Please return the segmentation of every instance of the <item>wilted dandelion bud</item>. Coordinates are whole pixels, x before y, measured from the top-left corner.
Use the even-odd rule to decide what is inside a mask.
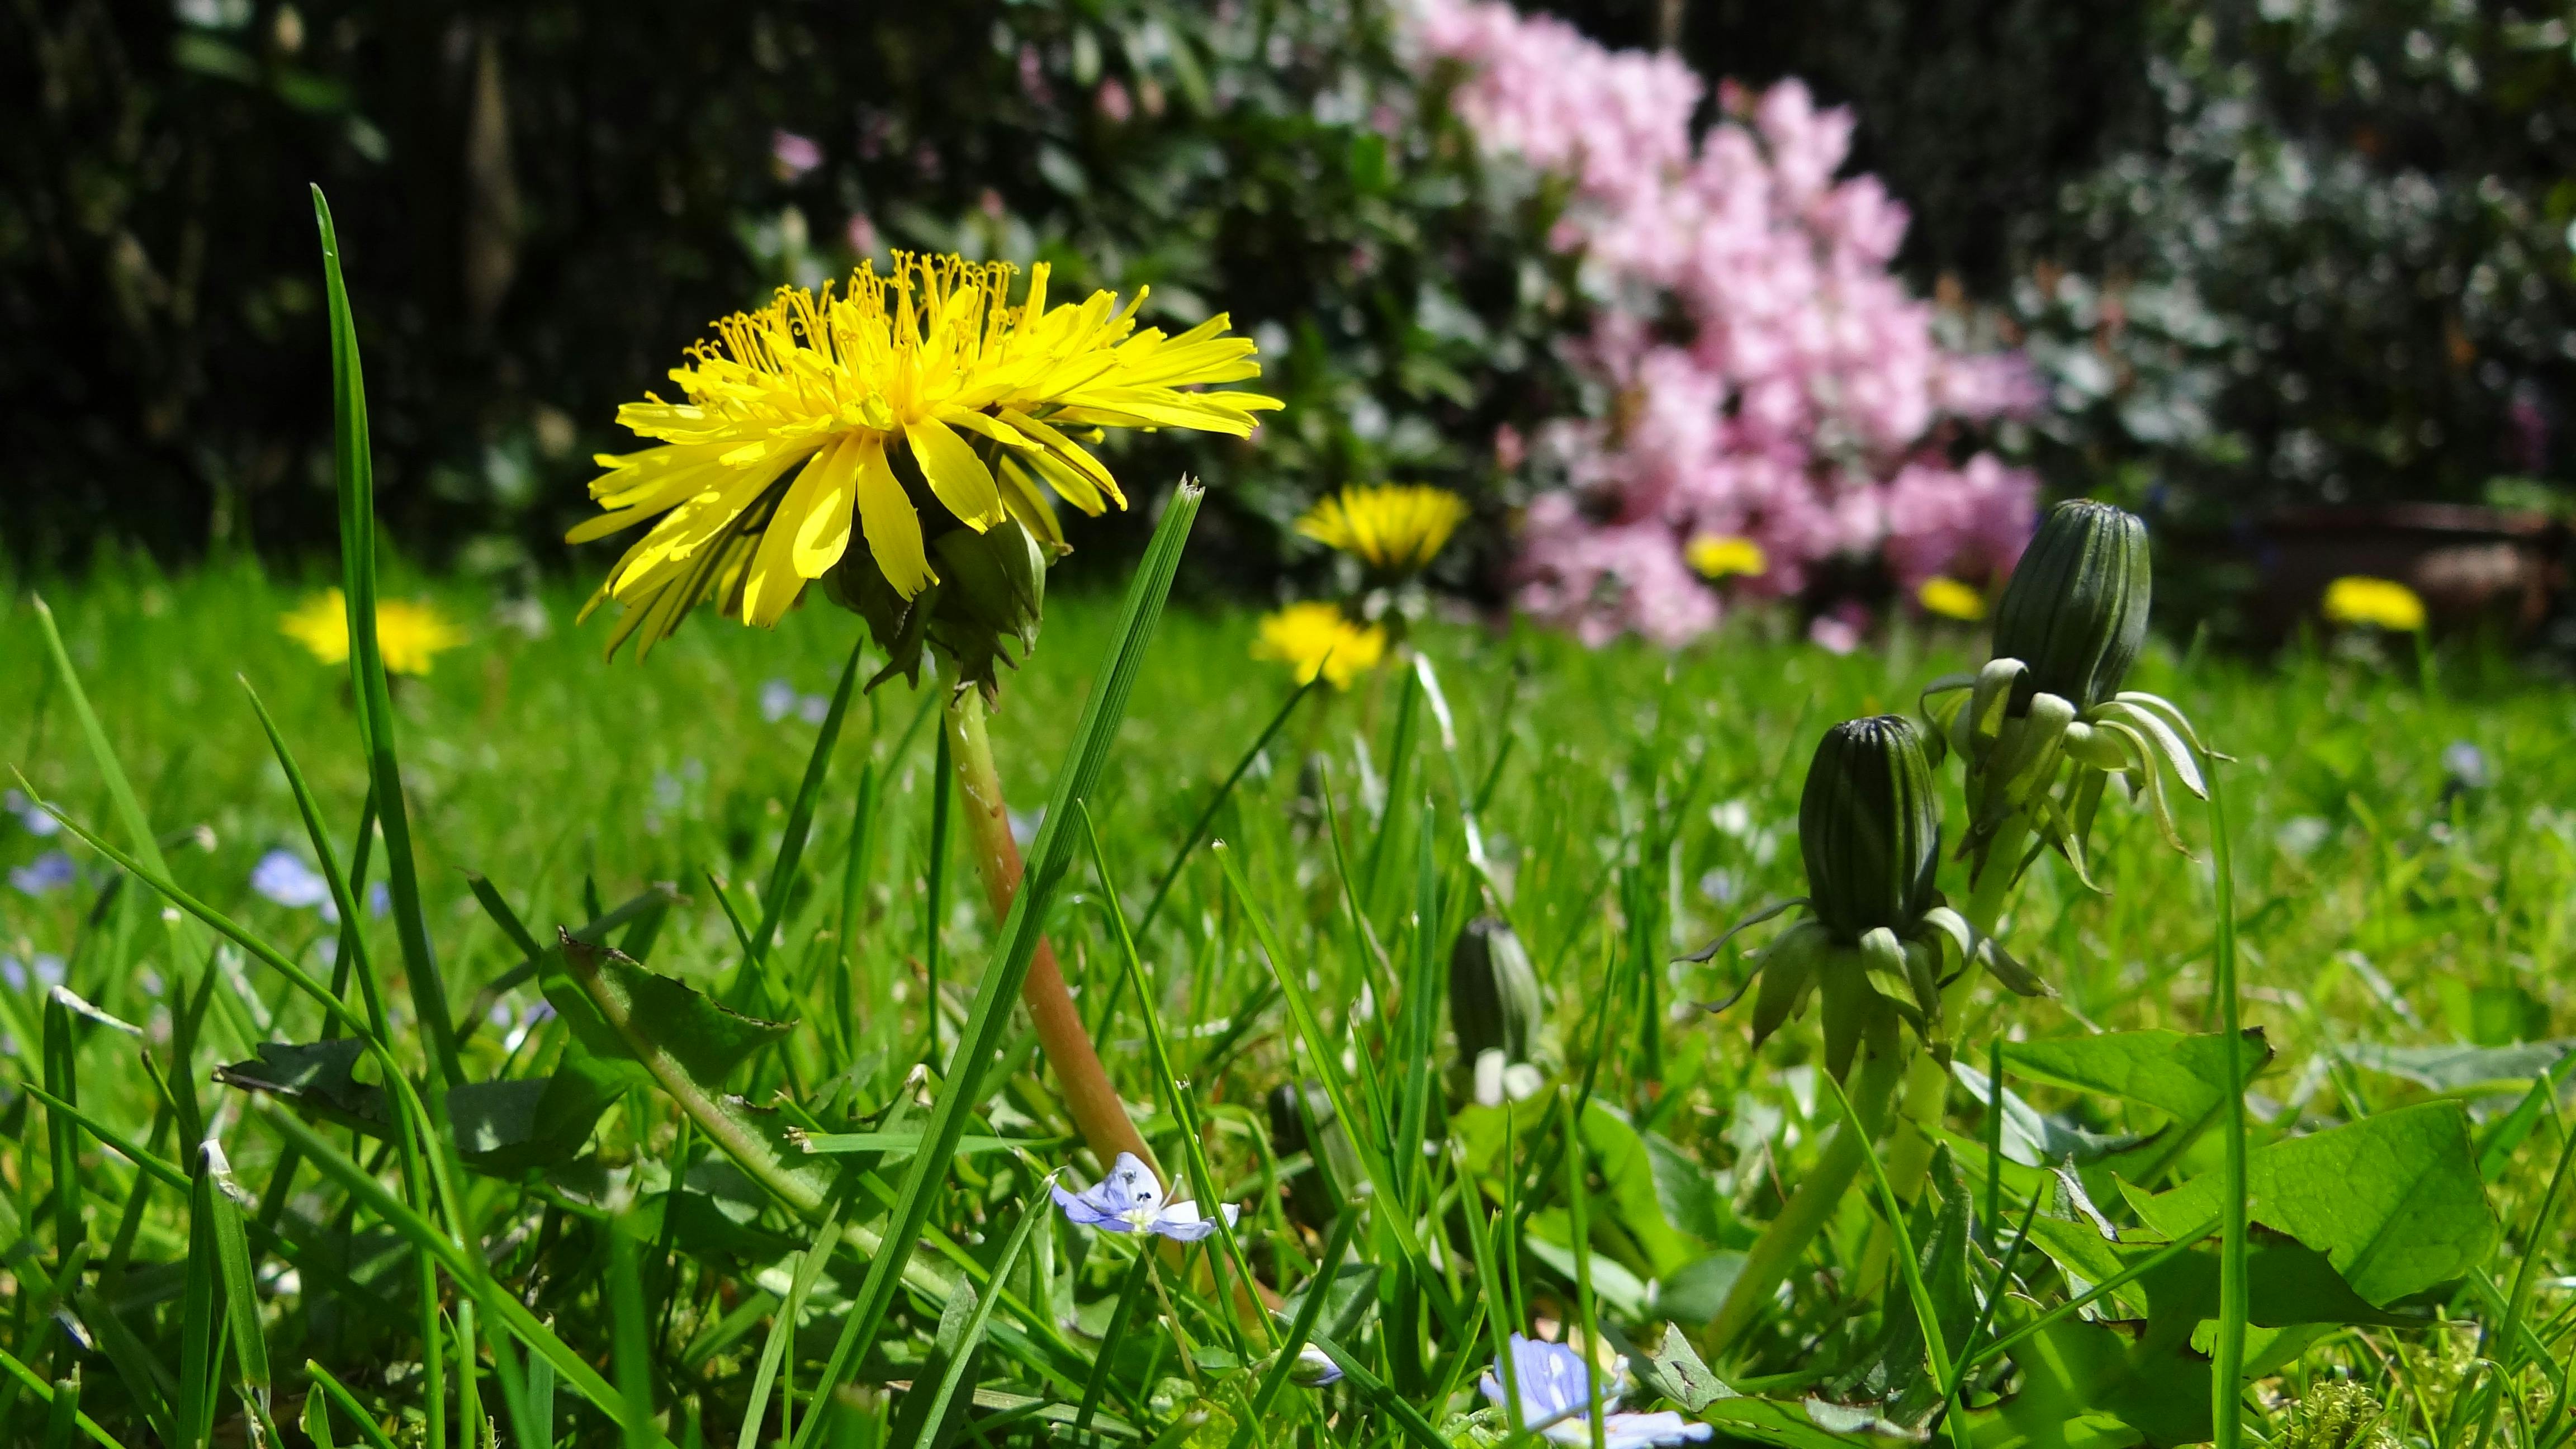
[[[2021,715],[2035,694],[2054,694],[2083,711],[2116,693],[2144,643],[2151,598],[2151,562],[2146,527],[2139,518],[2112,505],[2085,500],[2060,503],[2043,524],[2010,577],[1997,610],[1992,646],[1995,657],[2021,660],[2029,669],[2015,685],[2009,712]]]
[[[1266,1098],[1273,1157],[1284,1160],[1314,1152],[1314,1140],[1308,1129],[1309,1119],[1325,1141],[1311,1168],[1289,1178],[1289,1212],[1299,1223],[1321,1232],[1337,1214],[1337,1191],[1355,1191],[1358,1185],[1359,1165],[1327,1096],[1316,1082],[1303,1083],[1301,1111],[1299,1085],[1282,1082]]]
[[[1543,1007],[1534,970],[1525,949],[1505,921],[1488,915],[1470,922],[1453,945],[1449,975],[1451,1012],[1461,1068],[1473,1071],[1486,1052],[1499,1052],[1503,1067],[1528,1061]]]
[[[1903,716],[1885,715],[1843,722],[1828,731],[1816,751],[1802,794],[1799,819],[1801,849],[1814,913],[1836,940],[1848,945],[1876,927],[1905,933],[1932,903],[1940,845],[1940,809],[1918,727]]]

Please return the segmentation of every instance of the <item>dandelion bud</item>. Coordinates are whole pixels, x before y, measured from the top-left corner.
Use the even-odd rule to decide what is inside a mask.
[[[1505,1065],[1527,1061],[1542,1011],[1539,987],[1527,952],[1506,923],[1489,915],[1470,922],[1454,944],[1450,965],[1450,1007],[1461,1067],[1472,1070],[1485,1052],[1499,1051]]]
[[[2024,661],[2029,667],[2014,689],[2009,712],[2023,714],[2035,692],[2060,695],[2081,711],[2117,693],[2145,638],[2151,595],[2151,560],[2145,524],[2137,517],[2111,505],[2075,499],[2058,505],[2041,527],[2011,575],[1997,610],[1992,644],[1995,655]]]
[[[998,637],[1017,640],[1023,653],[1035,646],[1043,611],[1046,559],[1033,535],[1015,520],[1006,520],[982,532],[961,528],[942,535],[934,544],[943,575],[940,613]]]
[[[1886,715],[1844,722],[1829,729],[1816,752],[1802,794],[1799,821],[1801,846],[1814,913],[1836,940],[1848,945],[1878,926],[1904,933],[1931,904],[1940,846],[1940,807],[1917,728],[1904,716]]]

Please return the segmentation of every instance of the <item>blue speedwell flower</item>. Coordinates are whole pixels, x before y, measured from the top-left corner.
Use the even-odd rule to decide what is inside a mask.
[[[60,831],[62,822],[15,788],[0,796],[0,804],[10,814],[17,817],[26,831],[40,837],[52,837]]]
[[[42,896],[76,883],[78,872],[75,864],[64,851],[54,850],[45,853],[24,867],[13,869],[9,874],[10,884],[19,891],[30,896]]]
[[[327,907],[331,899],[330,883],[293,852],[282,847],[270,850],[256,863],[249,882],[255,893],[278,905],[298,909]]]
[[[1586,1446],[1592,1442],[1589,1421],[1590,1367],[1573,1348],[1512,1334],[1508,1350],[1520,1400],[1520,1422],[1539,1431],[1549,1443]],[[1605,1449],[1636,1449],[1708,1441],[1715,1431],[1707,1424],[1686,1420],[1678,1412],[1614,1412],[1619,1396],[1614,1387],[1605,1387],[1602,1395]],[[1478,1387],[1489,1401],[1502,1405],[1508,1396],[1499,1376],[1503,1365],[1499,1356],[1494,1369],[1483,1376]],[[1614,1384],[1620,1372],[1615,1365],[1612,1374]]]
[[[1053,1197],[1071,1223],[1119,1233],[1152,1232],[1180,1242],[1195,1242],[1215,1232],[1216,1220],[1203,1217],[1196,1202],[1167,1203],[1152,1171],[1135,1155],[1122,1152],[1103,1181],[1077,1195],[1059,1186],[1051,1187]],[[1234,1204],[1222,1205],[1225,1223],[1232,1227],[1240,1213]]]

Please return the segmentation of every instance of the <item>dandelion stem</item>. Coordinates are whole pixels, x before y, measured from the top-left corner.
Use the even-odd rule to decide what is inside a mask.
[[[1836,1129],[1792,1195],[1749,1252],[1709,1331],[1715,1349],[1723,1353],[1769,1308],[1775,1290],[1831,1218],[1863,1166],[1868,1148],[1865,1139],[1844,1126]],[[1904,1056],[1865,1049],[1849,1094],[1855,1117],[1870,1135],[1882,1129],[1904,1074]]]
[[[1067,1109],[1089,1147],[1103,1164],[1113,1163],[1120,1152],[1134,1153],[1167,1182],[1155,1157],[1138,1132],[1108,1076],[1066,986],[1049,944],[1039,941],[1021,992],[1040,1044],[1055,1073]],[[944,726],[961,802],[966,837],[996,919],[1006,917],[1022,878],[1023,860],[1010,828],[1006,802],[989,741],[982,694],[972,687],[953,692],[947,701]]]
[[[2226,1069],[2219,1312],[2212,1362],[2215,1449],[2235,1449],[2242,1441],[2241,1400],[2249,1304],[2247,1269],[2246,1122],[2242,1057],[2236,1049],[2241,1039],[2230,843],[2218,772],[2213,759],[2205,768],[2216,912],[2215,989],[2221,1013]]]

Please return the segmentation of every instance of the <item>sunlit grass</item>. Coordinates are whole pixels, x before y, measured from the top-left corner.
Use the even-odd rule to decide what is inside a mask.
[[[1163,1041],[1153,1044],[1103,886],[1134,921],[1195,820],[1292,689],[1285,669],[1251,660],[1252,612],[1180,605],[1163,620],[1092,810],[1100,868],[1083,840],[1048,926],[1123,1092],[1169,1170],[1188,1167],[1171,1107],[1186,1093],[1210,1177],[1245,1208],[1240,1260],[1272,1292],[1306,1286],[1333,1225],[1292,1220],[1263,1098],[1300,1066],[1291,1008],[1258,937],[1272,929],[1327,1038],[1366,1044],[1333,1066],[1403,1144],[1459,1137],[1463,1156],[1380,1161],[1387,1197],[1418,1207],[1413,1244],[1374,1213],[1354,1252],[1412,1286],[1316,1314],[1233,1314],[1228,1253],[1150,1263],[1043,1212],[974,1331],[984,1348],[944,1412],[985,1418],[994,1439],[1066,1433],[1088,1398],[1094,1428],[1147,1438],[1204,1410],[1223,1443],[1264,1386],[1260,1359],[1297,1324],[1363,1369],[1327,1391],[1277,1386],[1254,1441],[1396,1442],[1469,1407],[1501,1315],[1480,1295],[1487,1260],[1530,1320],[1584,1321],[1641,1345],[1706,1318],[1711,1255],[1743,1247],[1839,1109],[1814,1080],[1811,1029],[1748,1052],[1741,1011],[1706,1017],[1743,965],[1669,966],[1756,903],[1798,893],[1796,794],[1815,735],[1835,719],[1910,707],[1920,682],[1969,659],[1970,637],[1910,635],[1845,659],[1768,638],[1755,620],[1681,657],[1448,623],[1417,632],[1456,722],[1455,758],[1399,672],[1308,697],[1212,822],[1244,876],[1239,896],[1207,850],[1192,855],[1137,951]],[[395,692],[424,908],[455,1010],[485,1013],[464,1048],[467,1079],[543,1075],[564,1048],[532,977],[489,996],[524,954],[468,887],[479,872],[540,942],[670,881],[683,900],[629,949],[661,974],[795,1028],[730,1086],[838,1131],[920,1131],[904,1082],[925,1047],[933,739],[900,681],[852,706],[757,999],[743,995],[736,917],[755,922],[827,699],[857,635],[850,617],[813,607],[766,634],[700,618],[642,667],[603,664],[568,587],[505,603],[466,583],[393,579],[385,594],[431,596],[473,636]],[[2179,703],[2227,753],[2244,1017],[2278,1052],[2248,1101],[2257,1142],[2454,1092],[2487,1131],[2550,1052],[2482,1058],[2483,1083],[2377,1047],[2554,1040],[2570,1007],[2562,966],[2576,882],[2576,766],[2563,762],[2570,696],[2482,657],[2452,659],[2428,696],[2411,656],[2301,655],[2276,669],[2154,652],[2133,679]],[[704,1133],[653,1090],[626,1088],[605,1112],[583,1162],[462,1187],[495,1275],[678,1441],[730,1442],[768,1348],[799,1426],[868,1257],[850,1246],[813,1266],[814,1224],[735,1191]],[[252,867],[277,848],[312,858],[290,789],[233,674],[254,685],[302,767],[345,866],[367,781],[345,683],[276,627],[311,586],[228,564],[174,579],[113,561],[82,582],[47,585],[71,658],[180,885],[327,980],[338,928],[250,891]],[[267,1041],[316,1041],[324,1016],[258,961],[219,968],[192,1078],[243,1192],[284,1423],[296,1417],[314,1359],[388,1425],[421,1406],[411,1262],[379,1217],[313,1163],[276,1189],[284,1112],[204,1077]],[[110,1348],[185,1376],[190,1196],[167,1185],[141,1196],[129,1161],[15,1091],[0,1166],[12,1259],[0,1345],[47,1384],[81,1364],[83,1411],[139,1440],[148,1415]],[[2061,995],[2025,1004],[1982,987],[1956,1033],[1982,1072],[1987,1041],[2150,1027],[2213,1031],[2216,922],[2207,860],[2172,853],[2145,816],[2113,803],[2097,833],[2103,898],[2043,862],[2013,910],[2008,939]],[[0,886],[0,1013],[22,1081],[42,1086],[47,985],[135,1024],[163,1072],[182,1023],[161,907],[75,840],[0,819],[0,868],[66,851],[77,879],[42,895]],[[1591,1175],[1564,1171],[1568,1094],[1531,1101],[1507,1140],[1487,1109],[1457,1108],[1438,980],[1476,895],[1459,804],[1491,783],[1475,823],[1547,994],[1541,1065],[1655,1143],[1656,1174],[1623,1177],[1585,1117]],[[930,1216],[929,1283],[1000,1256],[1049,1169],[1098,1176],[1008,1034],[975,1134],[1023,1142],[964,1155]],[[1753,1387],[1834,1396],[1836,1374],[1918,1306],[1902,1284],[1855,1284],[1876,1209],[1857,1194],[1749,1358],[1717,1366]],[[1116,629],[1113,599],[1063,598],[993,725],[1013,802],[1034,813]],[[83,824],[123,838],[20,588],[0,622],[0,755]],[[2286,1395],[2333,1364],[2375,1383],[2414,1437],[2464,1445],[2485,1409],[2437,1414],[2465,1370],[2439,1327],[2325,1333],[2277,1378]],[[2544,1122],[2491,1189],[2507,1236],[2452,1312],[2500,1323],[2506,1295],[2551,1346],[2567,1331],[2557,1268],[2517,1275],[2562,1139]],[[62,1024],[82,1115],[163,1163],[188,1165],[134,1037],[72,1017]],[[870,1443],[946,1380],[940,1301],[916,1283],[828,1420]],[[950,886],[937,922],[945,1043],[955,1043],[998,931],[979,898]],[[88,1256],[66,1310],[97,1346],[76,1347],[53,1312],[63,1152],[76,1164]],[[390,919],[357,909],[409,1069],[425,1068]],[[2068,1130],[2140,1127],[2115,1103],[2022,1084]],[[1965,1090],[1952,1093],[1954,1147],[1983,1192],[1985,1115]],[[547,1377],[559,1435],[612,1443],[611,1420]],[[2218,1169],[2221,1141],[2204,1133],[2159,1170],[2174,1182]],[[3,1404],[8,1437],[42,1436],[47,1411],[25,1384]],[[363,1171],[394,1167],[324,1117],[315,1130]],[[2001,1175],[2007,1226],[2044,1179],[2016,1165]],[[853,876],[854,807],[872,765],[878,806]],[[778,1303],[801,1283],[806,1322],[773,1335]],[[859,1189],[843,1226],[880,1219],[887,1203]],[[2131,1222],[2112,1182],[2087,1178],[2101,1209]],[[606,1215],[642,1207],[629,1254]],[[2013,1270],[2064,1296],[2032,1251]],[[1596,1252],[1561,1247],[1578,1211]],[[1458,1208],[1462,1173],[1495,1212]]]

